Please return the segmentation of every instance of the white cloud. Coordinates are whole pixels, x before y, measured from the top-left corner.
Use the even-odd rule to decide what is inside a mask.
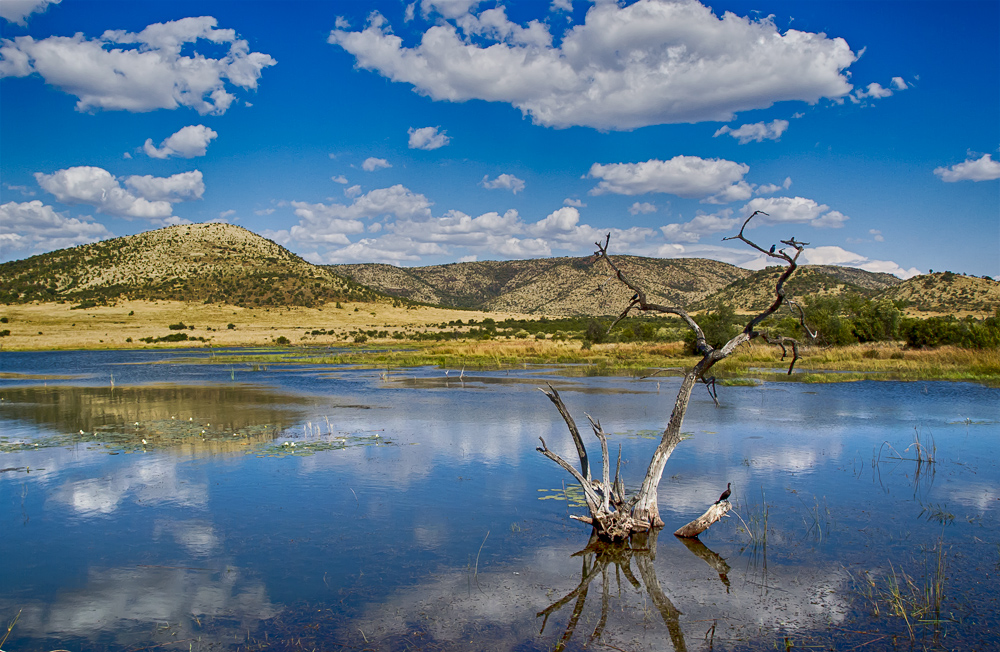
[[[412,128],[408,129],[409,138],[408,143],[410,149],[434,150],[449,144],[450,139],[443,131],[439,133],[439,127],[424,127],[422,128]]]
[[[422,0],[421,5],[422,14],[426,17],[433,12],[438,12],[442,17],[453,19],[469,13],[471,9],[479,5],[484,0]]]
[[[332,176],[330,179],[336,183],[345,185],[349,183],[348,179],[342,175]]]
[[[386,168],[390,168],[393,166],[385,159],[381,158],[369,157],[362,164],[362,169],[369,172]]]
[[[547,25],[532,21],[525,27],[508,20],[502,7],[472,15],[475,1],[422,2],[425,15],[434,9],[444,18],[429,28],[415,47],[406,47],[377,12],[363,31],[333,30],[327,41],[355,55],[358,67],[373,70],[394,81],[412,84],[416,91],[435,100],[462,101],[473,99],[509,103],[541,125],[562,128],[576,125],[622,130],[656,124],[731,120],[736,112],[769,107],[778,101],[796,100],[815,103],[822,98],[841,98],[853,90],[844,71],[857,59],[844,39],[790,29],[781,34],[770,18],[752,19],[726,12],[718,18],[711,9],[695,1],[640,0],[625,7],[613,2],[597,2],[589,9],[584,23],[566,31],[559,47],[553,47]]]
[[[740,144],[746,144],[752,141],[761,142],[765,139],[774,140],[778,140],[787,129],[790,121],[777,119],[769,123],[762,122],[742,125],[736,129],[732,129],[727,126],[723,126],[714,133],[713,138],[726,133],[738,139]]]
[[[697,243],[702,236],[724,231],[728,231],[739,225],[741,219],[733,217],[733,209],[725,209],[711,215],[699,212],[693,220],[685,223],[673,223],[661,227],[661,231],[666,240],[673,243]]]
[[[634,202],[629,208],[629,213],[633,215],[653,213],[657,211],[657,207],[653,204],[648,202]]]
[[[10,202],[0,205],[0,248],[5,259],[14,251],[35,254],[99,241],[113,236],[104,225],[91,221],[91,217],[71,218],[57,212],[51,207],[38,200],[20,203]]]
[[[573,198],[567,198],[562,202],[566,206],[570,206],[578,208],[582,208],[586,207],[586,203],[581,200]]]
[[[350,29],[350,23],[347,19],[342,16],[337,16],[335,19],[335,27],[338,29]]]
[[[763,195],[772,194],[781,190],[790,188],[792,181],[790,177],[786,177],[785,181],[781,185],[775,184],[763,184],[754,189],[754,194]]]
[[[506,189],[510,190],[515,194],[524,189],[525,185],[525,181],[509,174],[502,174],[493,180],[489,180],[488,175],[484,175],[480,185],[488,189]]]
[[[561,11],[572,12],[572,0],[552,0],[550,7],[550,11]]]
[[[349,198],[353,198],[361,195],[363,191],[361,185],[355,184],[344,189],[343,194]]]
[[[639,163],[622,163],[603,165],[595,163],[591,166],[588,177],[601,179],[600,183],[589,192],[593,195],[611,193],[627,195],[636,195],[650,193],[666,193],[688,198],[703,198],[714,194],[725,193],[737,185],[735,192],[742,192],[740,184],[749,169],[748,165],[721,159],[704,159],[694,156],[677,156],[667,161],[655,159]]]
[[[202,125],[190,125],[182,128],[164,140],[158,148],[153,145],[152,139],[147,139],[143,147],[144,152],[151,158],[165,159],[169,157],[192,158],[206,155],[208,143],[219,135],[216,131]]]
[[[879,242],[884,242],[884,236],[880,230],[873,229],[869,229],[869,234],[873,237],[874,241]]]
[[[423,195],[414,193],[398,184],[388,188],[377,189],[356,198],[350,205],[338,204],[310,203],[298,201],[290,202],[299,221],[288,230],[270,231],[267,236],[283,244],[293,241],[305,244],[351,245],[348,235],[362,234],[366,229],[362,219],[390,215],[404,220],[429,218],[431,203]]]
[[[166,201],[172,203],[201,199],[205,189],[202,173],[197,170],[172,175],[168,177],[154,177],[150,175],[139,176],[135,175],[125,178],[125,185],[137,195],[151,201]]]
[[[26,18],[33,13],[41,13],[45,12],[50,4],[59,4],[62,0],[4,0],[0,5],[0,16],[10,22],[24,26],[27,25]]]
[[[787,197],[765,198],[759,197],[753,199],[745,205],[741,211],[742,215],[749,215],[756,211],[767,213],[756,220],[757,225],[768,224],[808,224],[815,227],[835,228],[843,226],[843,222],[850,218],[837,211],[831,211],[827,205],[818,203],[813,200],[801,197]]]
[[[248,42],[238,38],[233,29],[216,29],[217,20],[209,15],[150,25],[138,33],[110,29],[97,39],[86,39],[81,32],[71,37],[53,36],[39,40],[26,36],[0,40],[0,76],[22,77],[37,73],[49,84],[79,98],[76,107],[78,111],[103,109],[141,112],[187,106],[203,114],[224,114],[236,97],[226,89],[229,84],[245,89],[255,89],[263,69],[276,63],[270,55],[250,51]],[[181,56],[182,46],[206,41],[214,46],[228,44],[227,55],[217,59],[195,52],[190,56]]]
[[[169,217],[172,212],[171,203],[201,198],[204,188],[201,172],[196,170],[167,177],[137,176],[128,177],[124,180],[126,189],[120,185],[118,179],[102,168],[87,166],[80,166],[60,170],[51,174],[35,173],[35,177],[40,186],[61,202],[69,204],[89,204],[100,212],[115,216],[160,219]]]
[[[415,10],[416,2],[412,2],[406,5],[404,16],[404,22],[408,23],[414,19],[415,15]]]
[[[904,80],[897,76],[892,78],[888,87],[884,87],[880,84],[876,82],[872,82],[864,89],[859,89],[849,96],[852,102],[857,103],[861,103],[865,98],[878,99],[888,98],[894,94],[893,89],[897,91],[907,90],[908,86]]]
[[[880,272],[892,274],[900,278],[907,279],[922,273],[915,268],[905,269],[893,261],[873,260],[858,254],[848,251],[836,246],[807,247],[803,252],[800,261],[805,264],[828,265],[836,265],[859,268],[872,272]]]
[[[230,217],[236,214],[238,212],[234,209],[228,209],[230,210],[221,211],[219,214],[219,220],[225,220]]]
[[[268,208],[264,209],[255,210],[253,214],[260,216],[270,215],[274,213],[276,209],[274,208]]]
[[[994,161],[990,154],[985,154],[981,158],[974,160],[970,158],[964,162],[948,167],[939,167],[934,170],[934,174],[938,176],[943,182],[955,182],[968,180],[975,181],[994,180],[1000,178],[1000,161]]]

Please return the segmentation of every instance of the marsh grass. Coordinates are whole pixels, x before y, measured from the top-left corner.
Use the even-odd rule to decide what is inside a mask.
[[[768,523],[770,507],[767,503],[763,487],[761,487],[761,500],[759,504],[745,500],[734,509],[732,513],[736,514],[743,525],[744,531],[751,540],[742,550],[749,550],[750,562],[756,564],[760,563],[765,571],[767,566],[767,549],[769,525]],[[740,512],[744,512],[746,516],[745,520]]]
[[[917,628],[929,628],[936,637],[940,632],[942,625],[955,620],[949,615],[945,615],[942,610],[946,599],[947,577],[947,558],[942,537],[932,550],[929,560],[925,560],[925,569],[921,579],[903,570],[902,566],[889,561],[889,571],[881,574],[873,574],[865,570],[858,576],[852,575],[857,593],[866,603],[872,615],[877,618],[883,616],[901,619],[904,623],[911,641],[917,641]]]

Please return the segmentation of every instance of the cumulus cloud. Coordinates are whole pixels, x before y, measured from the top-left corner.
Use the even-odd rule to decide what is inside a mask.
[[[742,179],[749,170],[748,165],[721,159],[704,159],[694,156],[678,156],[666,161],[655,159],[638,163],[621,163],[605,165],[593,163],[587,177],[601,179],[600,183],[590,191],[591,196],[609,193],[631,195],[654,193],[666,193],[688,198],[703,198],[721,193],[731,193],[739,196],[751,191]]]
[[[412,128],[408,129],[409,138],[408,143],[409,148],[413,149],[432,150],[437,149],[449,144],[450,139],[443,131],[439,132],[439,127],[425,127],[421,128]]]
[[[510,21],[501,6],[474,14],[478,1],[422,2],[425,15],[434,10],[444,18],[426,30],[416,46],[407,48],[379,13],[374,12],[364,30],[333,29],[327,41],[353,54],[359,67],[377,72],[394,81],[413,85],[415,91],[436,100],[457,102],[473,99],[509,103],[538,124],[552,127],[587,126],[609,130],[625,130],[657,124],[731,120],[736,112],[769,107],[776,102],[794,100],[816,103],[823,98],[841,98],[853,90],[845,70],[857,59],[845,39],[791,29],[781,33],[770,18],[752,19],[727,12],[718,18],[709,7],[693,0],[643,0],[624,6],[611,2],[596,2],[588,11],[584,22],[567,30],[555,47],[548,26],[533,19],[525,26]]]
[[[362,232],[362,223],[336,223],[331,229],[327,225],[331,219],[343,219],[344,209],[325,206],[295,203],[301,209],[295,212],[301,218],[298,226],[289,231],[265,234],[280,242],[293,240],[316,242],[327,245],[328,250],[314,253],[316,262],[386,262],[395,264],[418,261],[425,256],[460,256],[472,259],[487,257],[524,258],[550,256],[555,249],[576,253],[589,249],[595,240],[603,238],[610,230],[615,247],[644,251],[642,244],[656,235],[655,230],[635,227],[630,229],[600,229],[581,223],[579,211],[574,207],[562,207],[534,223],[525,222],[516,209],[501,212],[490,211],[474,217],[457,210],[450,210],[438,218],[423,214],[387,219],[380,223],[379,237],[365,237],[353,242],[351,236]],[[307,236],[306,231],[323,237]]]
[[[53,36],[38,41],[29,35],[0,40],[0,77],[23,77],[37,73],[48,84],[77,97],[76,110],[123,110],[137,112],[188,107],[202,114],[224,114],[236,97],[226,89],[230,85],[249,90],[256,89],[263,69],[276,63],[270,55],[250,51],[249,44],[230,29],[216,29],[217,21],[211,16],[202,16],[149,25],[139,33],[116,30],[107,31],[98,39],[87,39],[81,32],[71,37]],[[196,51],[190,56],[180,54],[184,45],[208,42],[212,51],[219,45],[228,45],[228,52],[222,58],[212,58]]]
[[[143,149],[147,156],[160,159],[165,159],[169,157],[192,158],[206,155],[208,143],[219,135],[216,131],[202,125],[190,125],[182,128],[167,138],[161,143],[159,148],[153,145],[152,139],[146,139]]]
[[[266,231],[265,236],[285,245],[294,240],[302,244],[352,245],[348,236],[364,233],[366,229],[363,219],[388,215],[405,220],[430,218],[430,203],[424,195],[415,193],[398,184],[388,188],[377,189],[355,198],[351,204],[330,204],[295,201],[290,202],[299,221],[288,230]]]
[[[10,22],[24,26],[28,25],[27,24],[26,18],[33,13],[41,13],[45,12],[50,4],[59,4],[62,0],[4,0],[0,5],[0,17]]]
[[[772,194],[781,190],[790,188],[792,181],[790,177],[787,177],[781,185],[775,184],[762,184],[754,189],[754,194],[761,195],[765,195]]]
[[[742,125],[736,129],[732,129],[728,126],[723,126],[714,133],[713,137],[726,134],[738,139],[740,144],[746,144],[752,141],[761,142],[766,139],[771,140],[778,140],[787,129],[790,121],[777,119],[769,123],[762,122]]]
[[[695,218],[689,222],[668,224],[660,228],[666,241],[673,243],[697,243],[702,236],[724,231],[729,231],[740,224],[740,218],[733,217],[733,209],[725,209],[709,215],[699,211]]]
[[[386,168],[390,168],[393,166],[385,159],[381,158],[369,157],[362,164],[362,169],[369,172]]]
[[[753,199],[744,206],[741,213],[748,216],[755,211],[761,211],[767,214],[758,218],[757,225],[768,224],[808,224],[815,227],[837,228],[843,226],[843,222],[850,218],[837,211],[832,211],[826,204],[820,204],[813,200],[801,197],[782,197],[768,198],[758,197]]]
[[[197,170],[178,174],[169,177],[131,176],[124,179],[125,188],[110,172],[98,167],[78,166],[57,171],[51,174],[35,173],[35,177],[40,186],[61,202],[68,204],[89,204],[100,212],[114,216],[153,219],[168,218],[172,213],[172,203],[200,199],[205,189],[201,172]]]
[[[332,176],[330,179],[336,183],[345,185],[349,183],[348,179],[342,175],[338,175],[336,176]]]
[[[809,247],[804,250],[800,261],[805,264],[828,265],[836,265],[859,268],[867,271],[888,273],[904,279],[910,278],[921,273],[917,268],[904,269],[893,261],[873,260],[861,255],[848,251],[836,246],[822,246],[820,247]]]
[[[19,203],[11,202],[0,205],[0,249],[5,259],[13,252],[36,254],[98,241],[114,236],[102,224],[92,221],[90,217],[76,218],[68,217],[37,200]]]
[[[578,208],[586,207],[586,204],[581,200],[573,198],[567,198],[562,202],[566,206],[570,206]]]
[[[657,207],[653,204],[648,202],[634,202],[629,208],[629,213],[633,215],[653,213],[657,211]]]
[[[515,194],[524,189],[525,185],[525,181],[509,174],[502,174],[490,181],[488,175],[484,175],[480,185],[488,189],[505,189],[510,190]]]
[[[981,181],[1000,179],[1000,161],[994,161],[989,153],[978,159],[968,159],[962,163],[956,164],[949,167],[939,167],[934,170],[934,174],[938,176],[943,182],[955,182],[969,180],[976,182]]]
[[[852,102],[856,103],[860,103],[867,99],[882,99],[892,96],[894,93],[893,89],[900,91],[907,89],[909,85],[900,77],[897,76],[892,78],[888,87],[884,87],[880,84],[876,82],[869,83],[865,89],[859,89],[849,96]]]

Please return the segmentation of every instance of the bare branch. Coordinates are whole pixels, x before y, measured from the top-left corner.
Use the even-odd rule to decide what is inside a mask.
[[[591,478],[591,474],[587,452],[581,436],[575,422],[565,406],[559,394],[551,384],[548,384],[549,391],[539,388],[550,400],[557,408],[566,423],[572,437],[577,450],[580,461],[582,475],[588,482]]]

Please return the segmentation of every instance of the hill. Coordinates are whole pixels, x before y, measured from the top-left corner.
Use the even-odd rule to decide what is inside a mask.
[[[100,305],[120,299],[143,300],[176,300],[244,306],[312,306],[334,301],[375,300],[377,293],[300,258],[274,242],[234,225],[210,223],[170,227],[48,253],[21,260],[0,264],[0,303],[55,302],[72,302],[84,305]]]
[[[860,269],[834,266],[808,265],[800,266],[786,284],[786,296],[800,299],[812,295],[835,295],[851,293],[870,298],[901,283],[900,279],[889,274],[868,272]],[[753,273],[728,285],[699,302],[694,308],[701,310],[713,308],[721,303],[730,304],[737,312],[746,313],[761,311],[773,302],[775,284],[784,267],[772,266]]]
[[[996,310],[1000,309],[1000,283],[992,279],[961,275],[945,271],[914,277],[882,292],[880,296],[895,300],[907,300],[909,312],[917,314],[924,313],[952,314],[958,316],[970,314],[981,317],[993,315]]]
[[[393,296],[448,307],[567,316],[616,314],[626,306],[631,292],[611,279],[611,269],[602,261],[592,265],[590,258],[561,257],[529,260],[468,262],[415,268],[403,268],[379,264],[336,265],[330,267],[334,272]],[[733,282],[747,276],[751,272],[726,263],[703,259],[660,259],[616,255],[615,259],[625,273],[649,291],[652,301],[674,305],[690,305]]]

